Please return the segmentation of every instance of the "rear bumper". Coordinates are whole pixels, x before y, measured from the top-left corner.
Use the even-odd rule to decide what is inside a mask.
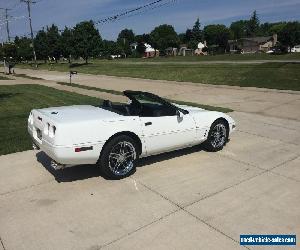
[[[75,152],[75,148],[79,146],[75,145],[69,146],[60,146],[54,145],[48,142],[44,139],[40,140],[34,136],[34,131],[28,126],[28,131],[31,138],[34,146],[38,149],[42,151],[46,154],[53,160],[54,160],[57,165],[73,165],[92,164],[96,164],[99,158],[104,143],[88,144],[81,144],[80,143],[80,147],[85,147],[89,146],[90,148],[92,145],[92,150],[88,151],[79,152]]]

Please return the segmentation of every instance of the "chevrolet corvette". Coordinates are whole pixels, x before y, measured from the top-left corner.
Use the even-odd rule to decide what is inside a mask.
[[[80,105],[61,107],[54,107],[42,109],[33,109],[30,113],[28,120],[28,131],[32,139],[34,147],[44,152],[52,159],[51,166],[56,170],[76,165],[95,164],[99,165],[103,173],[110,178],[117,179],[126,177],[134,173],[139,158],[145,157],[200,144],[208,151],[219,151],[225,146],[236,126],[234,120],[229,116],[220,112],[210,111],[195,107],[175,104],[151,93],[139,91],[124,91],[124,95],[129,99],[127,104],[115,104],[108,100],[104,100],[98,107],[89,105]]]

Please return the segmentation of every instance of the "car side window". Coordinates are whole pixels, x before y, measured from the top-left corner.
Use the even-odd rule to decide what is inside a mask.
[[[176,109],[165,105],[159,104],[142,104],[140,115],[142,117],[154,117],[171,116],[175,116],[176,114]]]
[[[154,117],[171,116],[175,116],[176,114],[176,109],[167,105],[164,103],[145,95],[141,94],[138,95],[134,97],[137,99],[141,106],[140,116],[143,117]]]

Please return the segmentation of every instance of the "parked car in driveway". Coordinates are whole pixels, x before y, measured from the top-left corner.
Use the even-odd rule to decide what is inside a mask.
[[[40,109],[31,110],[28,120],[28,130],[35,146],[47,154],[52,160],[52,167],[58,169],[83,164],[98,164],[106,176],[115,179],[126,177],[134,173],[139,158],[192,146],[202,143],[205,148],[210,151],[219,151],[227,144],[230,135],[235,129],[235,122],[231,117],[221,112],[209,111],[196,107],[173,104],[151,93],[138,91],[123,91],[129,100],[129,104],[114,104],[107,99],[98,107],[86,105],[81,105]]]
[[[292,49],[291,47],[291,52],[294,53],[299,53],[300,51],[300,45],[298,45],[294,46]]]

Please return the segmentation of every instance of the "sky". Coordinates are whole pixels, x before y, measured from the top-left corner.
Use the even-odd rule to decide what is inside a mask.
[[[256,9],[261,22],[270,22],[300,20],[300,0],[193,0],[163,0],[170,3],[159,8],[113,22],[100,25],[97,26],[103,39],[115,40],[118,34],[122,29],[127,28],[132,29],[136,34],[149,33],[155,27],[161,24],[172,24],[178,33],[183,32],[188,28],[192,27],[198,17],[202,25],[213,24],[218,23],[228,25],[233,21],[244,19],[248,19],[253,11]],[[89,20],[96,21],[152,2],[155,0],[35,0],[36,3],[32,5],[32,12],[33,30],[37,31],[42,28],[50,25],[54,23],[62,30],[65,26],[71,27],[80,21]],[[10,8],[9,14],[11,17],[9,24],[11,37],[29,35],[29,29],[27,7],[25,3],[21,3],[20,0],[0,0],[0,8]],[[4,11],[0,9],[0,41],[5,41],[7,38]]]

